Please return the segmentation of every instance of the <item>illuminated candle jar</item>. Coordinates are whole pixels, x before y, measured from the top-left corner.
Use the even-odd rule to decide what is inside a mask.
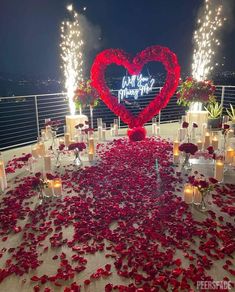
[[[39,156],[38,149],[37,145],[35,146],[33,146],[31,150],[32,157],[33,156],[36,160]]]
[[[185,184],[183,192],[183,198],[186,204],[190,204],[193,203],[193,197],[194,189],[192,185],[190,184]]]
[[[205,135],[204,145],[204,149],[207,149],[210,145],[210,133],[207,132]]]
[[[224,178],[224,162],[221,160],[216,160],[215,164],[214,173],[214,178],[220,182],[222,182]]]
[[[233,156],[232,166],[235,166],[235,156]]]
[[[65,133],[64,135],[65,145],[67,148],[70,144],[70,134],[69,133]]]
[[[53,184],[54,194],[56,197],[62,196],[62,182],[60,178],[57,178],[53,180]]]
[[[173,141],[173,152],[174,154],[179,152],[179,144],[180,144],[178,140],[174,140],[176,141]]]
[[[46,129],[41,129],[41,136],[44,142],[45,141],[47,140]]]
[[[196,206],[197,205],[201,204],[202,198],[201,192],[199,191],[197,187],[193,187],[193,202]]]
[[[2,185],[4,188],[5,190],[7,187],[7,178],[5,170],[5,167],[2,155],[0,153],[0,176],[2,179]]]
[[[219,141],[218,141],[217,137],[213,137],[212,142],[212,146],[214,150],[218,150],[218,145]]]
[[[52,138],[52,131],[51,126],[46,126],[46,130],[45,128],[46,132],[46,135],[48,138]]]
[[[45,144],[43,142],[39,142],[38,145],[38,153],[40,157],[41,155],[41,157],[45,155],[46,151]]]
[[[198,140],[197,143],[198,150],[202,150],[202,148],[203,144],[201,140]]]
[[[95,150],[95,148],[94,137],[92,136],[90,136],[88,140],[88,144],[89,152],[90,153],[94,154]]]
[[[174,164],[178,164],[180,159],[180,156],[178,152],[174,152],[176,153],[173,153],[173,162]]]
[[[48,172],[51,171],[51,156],[48,154],[47,153],[44,157],[44,170]]]
[[[59,145],[64,145],[64,141],[61,137],[59,140]]]
[[[88,154],[88,158],[90,162],[92,162],[94,158],[94,153],[90,152]]]
[[[54,196],[54,188],[53,184],[54,186],[53,180],[47,180],[46,182],[46,186],[44,188],[44,192],[47,197],[51,197]]]
[[[226,152],[225,158],[225,162],[229,164],[232,163],[234,155],[235,155],[235,153],[234,149],[233,149],[230,147],[229,147]]]

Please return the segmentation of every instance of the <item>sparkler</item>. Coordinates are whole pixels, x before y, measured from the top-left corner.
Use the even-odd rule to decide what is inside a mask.
[[[61,51],[61,56],[63,63],[62,67],[64,75],[65,81],[65,86],[69,103],[70,113],[72,115],[74,115],[76,110],[75,104],[73,100],[75,90],[79,82],[83,81],[83,56],[82,52],[83,42],[81,38],[81,34],[78,14],[75,12],[72,5],[68,5],[67,8],[71,15],[71,21],[62,22],[61,29],[61,45],[60,43]]]
[[[193,55],[192,74],[193,77],[198,80],[205,80],[214,67],[211,64],[216,51],[216,47],[220,45],[218,38],[216,37],[216,33],[223,24],[226,19],[222,17],[222,6],[214,3],[214,0],[205,0],[203,13],[202,17],[198,19],[198,23],[199,27],[194,34],[194,39],[195,47]]]

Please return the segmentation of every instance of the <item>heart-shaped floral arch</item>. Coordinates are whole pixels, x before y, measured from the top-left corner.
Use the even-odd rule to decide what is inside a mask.
[[[91,69],[91,78],[93,87],[97,90],[101,98],[108,107],[112,111],[125,123],[131,128],[144,126],[143,125],[153,117],[158,114],[160,110],[164,108],[167,104],[177,88],[180,76],[180,67],[176,55],[167,48],[159,46],[151,46],[139,53],[132,59],[127,53],[122,50],[116,49],[107,49],[98,54],[95,59]],[[135,116],[126,109],[124,105],[118,103],[117,97],[113,96],[105,81],[105,73],[106,69],[109,65],[114,64],[125,67],[130,75],[139,75],[144,65],[151,61],[161,62],[165,67],[167,74],[165,83],[159,94],[156,95],[153,101],[151,101],[147,107],[141,111],[137,117]]]

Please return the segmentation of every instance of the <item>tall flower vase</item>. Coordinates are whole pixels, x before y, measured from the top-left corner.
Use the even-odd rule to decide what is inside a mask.
[[[201,191],[201,194],[202,198],[201,202],[198,207],[201,212],[207,212],[208,210],[207,204],[206,199],[207,201],[207,196],[208,196],[210,192],[209,190],[204,190],[206,191]]]
[[[45,197],[45,195],[44,191],[42,187],[40,187],[38,191],[38,205],[42,205],[44,201]]]
[[[188,171],[192,169],[189,159],[190,159],[190,154],[188,153],[184,153],[184,156],[182,164],[182,170],[184,170]]]
[[[80,157],[80,153],[78,149],[75,149],[74,152],[75,155],[74,164],[75,167],[81,167],[82,166],[82,162]]]

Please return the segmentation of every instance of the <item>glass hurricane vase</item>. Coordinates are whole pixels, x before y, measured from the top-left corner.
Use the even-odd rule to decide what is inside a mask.
[[[198,207],[200,211],[205,212],[208,210],[207,203],[208,196],[210,192],[209,190],[201,190],[200,192],[202,197],[201,202]]]
[[[190,157],[190,153],[184,153],[184,155],[182,165],[182,169],[183,169],[187,171],[192,169],[190,161],[189,162]]]
[[[82,161],[80,157],[80,151],[76,149],[74,151],[75,156],[74,161],[74,166],[77,167],[81,167],[82,165]]]

